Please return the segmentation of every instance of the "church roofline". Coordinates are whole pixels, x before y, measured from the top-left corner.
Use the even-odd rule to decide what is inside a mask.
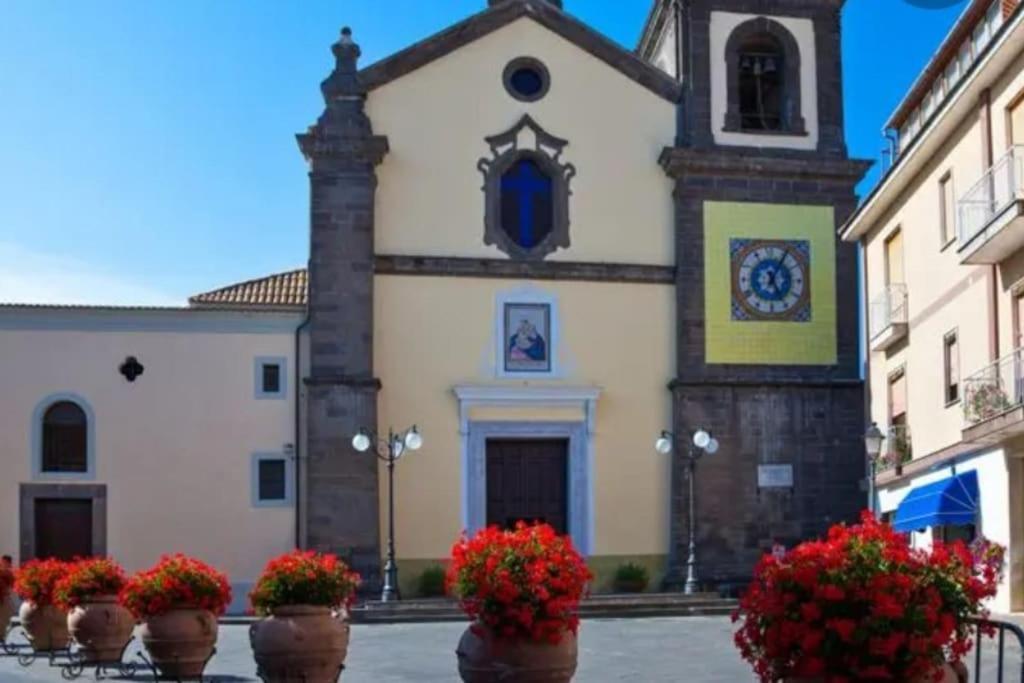
[[[366,90],[373,90],[416,70],[525,16],[534,20],[662,98],[674,103],[680,99],[681,87],[674,79],[608,38],[544,0],[506,0],[464,20],[393,55],[364,68],[359,75]]]
[[[669,7],[670,0],[654,0],[645,22],[635,52],[643,60],[650,61],[656,49],[662,33],[665,22],[670,13],[666,11]]]

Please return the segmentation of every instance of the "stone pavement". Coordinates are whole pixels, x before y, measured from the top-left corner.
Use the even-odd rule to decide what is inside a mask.
[[[574,683],[600,683],[622,681],[637,683],[751,683],[754,679],[746,663],[741,661],[732,643],[733,626],[727,617],[689,617],[638,619],[598,619],[585,621],[581,628],[580,667]],[[398,682],[447,683],[458,682],[454,649],[465,626],[460,623],[425,624],[353,625],[352,642],[342,683],[394,683]],[[255,668],[248,643],[246,625],[222,625],[217,654],[207,671],[213,683],[237,683],[255,681]],[[60,672],[42,661],[21,669],[13,658],[0,657],[0,683],[61,681]],[[984,647],[985,675],[979,683],[993,682],[994,648]],[[1008,651],[1008,662],[1021,662],[1018,647]],[[1023,683],[1015,670],[1004,678],[1005,683]],[[152,680],[141,673],[128,680]],[[134,657],[137,648],[133,642],[128,657]],[[92,681],[90,672],[80,680]]]

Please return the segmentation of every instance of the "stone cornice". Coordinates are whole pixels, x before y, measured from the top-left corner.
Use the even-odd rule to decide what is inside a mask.
[[[752,377],[714,377],[676,378],[669,382],[668,386],[669,390],[692,387],[726,387],[771,388],[793,387],[808,388],[861,388],[864,383],[862,379],[835,377],[831,378],[809,377],[781,377],[777,378],[767,377],[762,378]],[[807,366],[812,369],[819,366]]]
[[[397,275],[467,277],[520,279],[624,282],[650,284],[674,284],[676,269],[672,266],[597,262],[537,261],[523,261],[507,259],[388,255],[378,255],[375,259],[375,270],[376,274]]]
[[[315,375],[304,378],[304,383],[308,386],[344,386],[354,388],[359,388],[380,390],[381,386],[381,380],[375,377],[371,377],[348,375]]]
[[[523,17],[529,17],[656,94],[671,102],[678,102],[681,92],[681,85],[660,70],[545,0],[507,0],[450,27],[360,71],[360,81],[365,88],[370,91],[405,75]]]
[[[381,163],[389,150],[389,142],[387,137],[382,135],[374,135],[364,138],[345,138],[322,135],[317,127],[312,127],[308,132],[296,135],[299,146],[305,158],[310,161],[318,159],[334,160],[356,164],[368,164],[375,167]]]
[[[668,175],[674,178],[701,176],[713,177],[734,176],[783,179],[828,181],[853,185],[858,183],[873,163],[865,160],[834,158],[824,158],[815,154],[743,152],[684,148],[665,148],[658,161]]]

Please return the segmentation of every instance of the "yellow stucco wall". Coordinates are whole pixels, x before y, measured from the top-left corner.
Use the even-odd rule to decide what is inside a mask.
[[[705,303],[706,319],[706,358],[709,363],[808,364],[828,365],[836,362],[836,317],[834,219],[832,207],[729,202],[704,202]],[[741,238],[786,239],[806,240],[810,245],[811,320],[805,322],[733,320],[731,311],[732,299],[730,240]]]
[[[461,528],[461,471],[458,403],[453,392],[454,385],[477,384],[508,386],[543,385],[595,385],[602,388],[595,415],[593,476],[595,555],[664,555],[668,550],[669,460],[652,449],[658,432],[670,425],[671,400],[667,385],[673,375],[674,290],[671,286],[583,282],[533,283],[532,289],[556,296],[560,320],[559,358],[566,371],[561,379],[528,382],[495,379],[495,301],[499,293],[524,287],[520,281],[432,277],[378,276],[375,280],[375,369],[381,380],[379,428],[419,424],[426,442],[422,450],[406,457],[396,469],[397,505],[397,546],[400,557],[429,560],[446,557]],[[580,419],[571,410],[543,411],[488,407],[472,414],[472,419],[513,420],[547,418]],[[382,524],[387,522],[382,498]]]
[[[376,132],[389,136],[391,151],[378,169],[376,248],[378,253],[505,258],[496,247],[483,244],[484,210],[483,178],[477,168],[479,159],[492,156],[484,138],[505,132],[528,113],[549,133],[570,140],[562,158],[576,166],[570,209],[571,246],[548,256],[549,260],[606,261],[668,265],[674,263],[671,181],[657,164],[660,151],[675,140],[675,106],[527,17],[522,19],[369,93],[367,108]],[[551,73],[551,91],[539,102],[525,103],[513,99],[503,88],[502,73],[509,60],[526,55],[540,59]]]
[[[287,331],[267,333],[160,331],[99,331],[103,318],[94,314],[87,330],[61,329],[60,320],[69,313],[57,313],[55,329],[23,330],[0,329],[3,351],[0,355],[0,472],[0,552],[19,556],[19,483],[54,483],[44,475],[33,480],[31,461],[33,411],[47,395],[70,392],[84,398],[94,415],[96,477],[82,483],[107,485],[108,552],[132,571],[151,565],[163,553],[179,551],[196,555],[227,572],[234,583],[252,582],[269,557],[294,547],[294,506],[257,508],[251,505],[251,460],[254,452],[283,453],[283,445],[294,441],[293,400],[255,400],[254,395],[254,359],[259,356],[288,357],[287,387],[292,390],[293,335]],[[117,372],[127,355],[137,356],[146,371],[132,384]]]

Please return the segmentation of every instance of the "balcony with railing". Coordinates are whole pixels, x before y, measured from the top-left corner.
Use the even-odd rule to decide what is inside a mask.
[[[872,351],[883,351],[905,337],[908,332],[908,299],[907,288],[905,284],[890,284],[871,301],[869,315],[870,344]]]
[[[993,264],[1001,262],[1024,246],[1024,145],[1017,145],[1010,148],[957,203],[958,219],[957,223],[958,247],[962,263],[973,264]]]
[[[903,465],[912,459],[912,443],[909,425],[891,425],[886,432],[886,437],[883,443],[883,448],[876,461],[876,475],[892,470],[899,474]]]
[[[1019,348],[963,380],[964,441],[993,444],[999,443],[1024,433],[1024,349]]]

